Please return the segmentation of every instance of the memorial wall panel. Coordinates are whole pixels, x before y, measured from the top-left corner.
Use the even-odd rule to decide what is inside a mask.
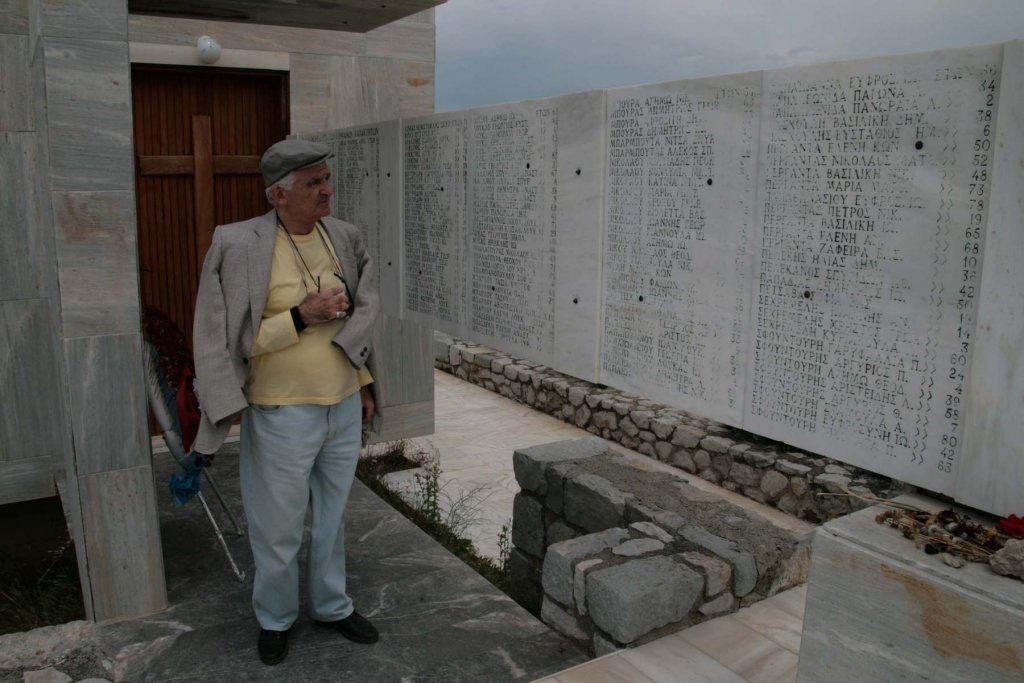
[[[467,113],[436,115],[402,120],[402,201],[402,313],[404,318],[432,325],[438,329],[457,336],[465,336],[469,315],[469,255],[467,223],[468,201],[468,146],[470,127]]]
[[[596,378],[596,323],[599,312],[600,233],[597,222],[569,220],[559,207],[571,210],[589,200],[599,202],[603,180],[600,152],[603,140],[600,98],[592,94],[522,102],[470,110],[468,243],[470,259],[470,302],[467,337],[539,362],[578,372],[580,377]],[[589,301],[579,308],[579,299],[585,296]]]
[[[758,207],[760,237],[756,252],[744,428],[757,433],[942,493],[952,493],[959,456],[967,376],[972,351],[992,169],[1001,48],[996,46],[764,72]]]
[[[964,441],[957,477],[955,496],[958,501],[1002,515],[1019,514],[1024,510],[1024,457],[1020,454],[1024,440],[1024,262],[1024,194],[1021,190],[1024,167],[1024,72],[1024,40],[1005,44],[999,98],[994,160],[987,233],[984,246],[985,267],[978,293],[978,315],[970,382],[961,413],[964,417]]]
[[[384,298],[402,317],[502,349],[583,379],[598,381],[1004,514],[1024,502],[1017,456],[1023,401],[1015,384],[1022,363],[1020,233],[1020,98],[1015,94],[1024,67],[1020,43],[1009,43],[1011,73],[1003,73],[1003,45],[970,48],[599,91],[409,119],[327,135],[337,154],[335,173],[346,182],[336,195],[336,214],[376,228],[374,249],[383,277]]]
[[[608,154],[604,265],[604,313],[602,333],[601,381],[737,426],[742,419],[751,274],[750,246],[754,230],[760,100],[760,73],[609,90],[608,98]]]

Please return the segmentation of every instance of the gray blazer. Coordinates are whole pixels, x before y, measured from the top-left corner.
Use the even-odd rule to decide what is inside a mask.
[[[196,302],[193,336],[197,391],[203,418],[192,450],[211,454],[220,448],[236,416],[248,407],[244,392],[250,353],[263,315],[271,272],[277,225],[276,211],[272,210],[265,215],[245,221],[217,227],[204,262]],[[347,322],[333,340],[357,369],[366,365],[373,374],[372,340],[379,309],[379,298],[374,284],[373,265],[356,227],[328,216],[322,220],[341,265],[344,277],[354,300]],[[379,427],[379,396],[375,382],[371,387],[377,407],[374,429]]]

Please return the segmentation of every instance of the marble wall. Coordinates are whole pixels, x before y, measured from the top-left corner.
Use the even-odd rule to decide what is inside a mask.
[[[214,35],[237,58],[235,66],[290,69],[290,128],[299,132],[427,113],[433,109],[434,24],[432,11],[362,34],[129,16],[124,0],[76,3],[59,0],[0,0],[0,182],[5,188],[0,213],[5,238],[0,244],[0,390],[17,405],[0,417],[0,504],[55,494],[55,479],[67,479],[62,489],[75,538],[87,614],[98,620],[154,612],[166,605],[142,376],[130,75],[132,50],[171,63],[202,34]],[[431,432],[433,405],[429,330],[397,318],[397,308],[381,322],[381,355],[395,358],[378,379],[389,386],[385,427],[392,439]],[[397,135],[393,133],[379,159],[382,177],[355,195],[338,199],[362,210],[351,218],[386,226],[376,234],[396,251],[395,201],[377,203],[367,215],[367,198],[397,193],[398,169],[388,170],[380,159],[397,159]],[[383,288],[395,287],[393,278],[381,278]]]
[[[633,87],[402,119],[401,315],[581,377],[633,392],[745,430],[938,492],[1005,515],[1024,505],[1020,421],[1024,400],[1014,382],[1022,373],[1021,288],[1019,177],[1019,42]]]

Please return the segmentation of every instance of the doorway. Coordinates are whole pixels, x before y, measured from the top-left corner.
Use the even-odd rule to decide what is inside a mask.
[[[251,70],[132,65],[132,89],[140,283],[142,306],[152,306],[167,315],[183,332],[190,350],[194,303],[203,262],[216,225],[252,218],[269,210],[259,172],[259,157],[267,147],[286,136],[289,130],[288,79],[287,73]]]

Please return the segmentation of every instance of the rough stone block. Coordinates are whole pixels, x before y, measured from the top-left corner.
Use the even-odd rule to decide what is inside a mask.
[[[732,611],[735,606],[735,599],[733,595],[729,593],[723,593],[716,598],[702,605],[698,610],[702,615],[709,616],[720,614]]]
[[[690,473],[694,473],[697,471],[697,467],[691,454],[686,449],[679,449],[674,455],[671,460],[671,464]]]
[[[621,492],[605,478],[591,474],[572,474],[565,484],[564,493],[565,497],[564,512],[567,521],[588,531],[598,531],[622,525],[626,500],[633,496]]]
[[[720,475],[716,471],[712,469],[706,469],[701,471],[699,476],[703,479],[712,483],[716,484],[720,483],[721,479]]]
[[[672,535],[652,522],[642,521],[632,523],[629,528],[649,537],[657,539],[665,543],[670,543],[672,540]]]
[[[627,503],[626,518],[629,523],[640,522],[651,522],[673,533],[687,523],[685,519],[673,512],[647,506],[635,499],[630,499]]]
[[[699,445],[701,441],[705,436],[704,432],[693,427],[685,425],[680,425],[675,428],[671,441],[673,445],[681,446],[687,448],[694,448]]]
[[[707,451],[700,449],[693,454],[693,460],[696,467],[700,470],[705,470],[711,467],[711,462],[710,455]]]
[[[622,418],[619,422],[619,427],[627,436],[636,437],[639,433],[639,429],[628,416]]]
[[[578,387],[571,387],[568,392],[568,399],[571,404],[578,407],[584,404],[586,393],[585,389]]]
[[[743,453],[742,458],[748,464],[758,468],[765,468],[770,467],[775,464],[776,459],[775,455],[761,451],[749,450]]]
[[[685,562],[702,570],[705,577],[706,596],[712,597],[729,588],[732,576],[732,568],[728,563],[700,552],[690,551],[679,555]]]
[[[717,436],[707,436],[700,443],[701,447],[711,453],[727,453],[729,449],[734,443],[731,439]]]
[[[812,471],[811,467],[798,463],[786,460],[777,460],[775,464],[775,469],[784,474],[792,476],[803,476]]]
[[[619,642],[628,643],[655,629],[680,620],[689,612],[703,592],[703,579],[698,573],[667,557],[658,556],[630,561],[610,568],[593,570],[586,578],[586,589],[588,610],[595,625]]]
[[[617,417],[613,412],[602,410],[594,413],[592,419],[592,424],[597,428],[601,430],[616,430],[618,427]]]
[[[541,574],[540,563],[536,560],[513,548],[509,556],[510,580],[510,593],[515,601],[530,611],[536,613],[540,611],[543,594],[541,586]]]
[[[827,473],[818,475],[814,478],[814,482],[819,485],[824,486],[826,490],[832,493],[843,493],[850,484],[851,479],[848,475]]]
[[[654,413],[649,410],[638,409],[631,411],[630,416],[633,423],[642,430],[652,430],[652,425],[651,421],[654,415]]]
[[[574,616],[560,607],[545,596],[543,600],[541,612],[541,619],[547,624],[567,637],[577,640],[587,640],[588,636],[583,630]]]
[[[650,428],[660,440],[669,440],[674,432],[675,428],[674,424],[664,419],[652,419],[650,422]]]
[[[573,539],[550,545],[544,559],[542,570],[542,584],[545,594],[565,605],[573,605],[573,590],[574,566],[579,561],[616,545],[630,536],[626,529],[608,529],[601,532],[578,537]]]
[[[543,516],[543,507],[541,502],[520,492],[514,497],[513,512],[512,539],[513,544],[522,551],[539,558],[543,557],[545,550]]]
[[[641,454],[656,460],[656,454],[654,449],[650,442],[641,442],[635,449]]]
[[[564,509],[564,482],[567,475],[575,466],[573,462],[567,462],[550,465],[545,472],[546,488],[545,504],[548,509],[557,514],[562,514]]]
[[[517,482],[525,490],[544,495],[547,487],[545,472],[552,463],[585,459],[606,452],[607,446],[604,442],[590,437],[578,440],[554,442],[516,450],[513,455],[513,467]]]
[[[581,428],[586,426],[590,419],[591,415],[590,409],[584,404],[576,408],[574,415],[574,423]]]
[[[715,453],[711,455],[712,467],[719,475],[722,479],[728,478],[733,464],[733,457],[725,453]]]
[[[809,490],[809,484],[807,480],[801,477],[794,477],[790,479],[790,489],[795,496],[799,498],[805,495]]]
[[[640,440],[646,443],[653,444],[657,439],[656,435],[652,432],[648,430],[641,429],[638,435]]]
[[[782,493],[788,487],[789,483],[788,478],[778,472],[773,470],[765,473],[760,482],[760,487],[766,496],[773,499]]]
[[[563,521],[559,519],[554,522],[548,527],[546,535],[546,542],[549,545],[574,538],[578,535],[575,530]]]
[[[582,615],[587,615],[586,600],[585,581],[586,573],[595,567],[601,565],[604,561],[598,558],[591,558],[593,559],[583,560],[577,564],[574,571],[574,600],[577,611]]]
[[[660,441],[654,445],[654,449],[656,458],[661,461],[668,461],[675,449],[668,441]]]
[[[754,487],[759,486],[763,473],[751,466],[740,463],[734,463],[730,469],[728,476],[729,479],[743,486],[749,486]]]
[[[734,580],[734,592],[737,597],[742,597],[750,593],[755,588],[758,577],[756,562],[752,554],[739,548],[736,543],[712,534],[700,526],[694,525],[689,525],[684,527],[677,532],[680,537],[730,564],[733,570]]]
[[[595,632],[593,636],[593,646],[596,658],[622,650],[623,648],[610,639],[597,632]]]
[[[612,549],[613,554],[624,557],[635,557],[646,554],[659,551],[665,548],[665,543],[653,538],[643,538],[639,539],[633,539],[625,541]]]

